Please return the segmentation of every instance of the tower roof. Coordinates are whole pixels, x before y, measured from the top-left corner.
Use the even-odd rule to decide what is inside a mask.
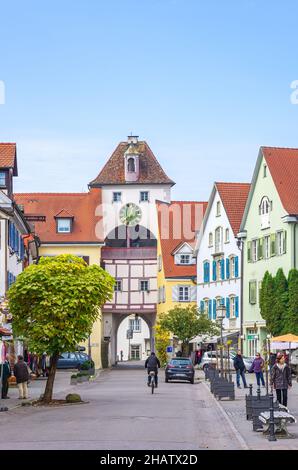
[[[168,184],[173,185],[175,184],[166,174],[159,163],[148,145],[145,141],[140,141],[133,145],[135,151],[139,156],[139,177],[137,181],[131,182],[127,182],[125,178],[124,155],[130,146],[128,142],[120,142],[113,153],[96,178],[88,184],[92,187],[96,187],[104,185],[144,184]]]

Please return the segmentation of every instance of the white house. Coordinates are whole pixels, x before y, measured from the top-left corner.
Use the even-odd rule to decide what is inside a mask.
[[[226,308],[226,317],[223,322],[224,335],[229,335],[236,346],[240,330],[241,314],[241,251],[237,244],[237,237],[250,185],[245,183],[215,183],[210,197],[196,245],[197,265],[197,300],[199,309],[207,313],[210,319],[216,320],[216,309],[220,304],[224,304]]]
[[[145,360],[149,356],[151,351],[150,340],[150,333],[149,328],[147,324],[143,319],[135,315],[131,315],[125,318],[120,325],[118,330],[117,353],[118,361],[137,360]],[[127,331],[132,331],[132,338],[130,339],[127,338]]]

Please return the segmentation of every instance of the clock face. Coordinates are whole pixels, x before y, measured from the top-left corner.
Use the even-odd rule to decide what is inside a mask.
[[[120,211],[119,216],[122,223],[128,226],[133,226],[138,225],[140,221],[142,216],[142,212],[140,208],[140,207],[133,203],[128,203],[120,209]]]

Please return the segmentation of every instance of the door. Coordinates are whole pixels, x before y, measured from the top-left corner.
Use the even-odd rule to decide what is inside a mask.
[[[131,345],[131,352],[130,356],[132,360],[140,360],[141,356],[141,345]]]

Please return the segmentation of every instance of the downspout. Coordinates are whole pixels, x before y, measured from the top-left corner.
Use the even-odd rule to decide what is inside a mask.
[[[244,298],[243,300],[244,282],[244,242],[245,241],[241,240],[241,288],[240,290],[241,294],[241,299],[240,306],[241,304],[240,323],[240,335],[241,341],[240,339],[241,350],[241,354],[243,354],[243,314]]]

